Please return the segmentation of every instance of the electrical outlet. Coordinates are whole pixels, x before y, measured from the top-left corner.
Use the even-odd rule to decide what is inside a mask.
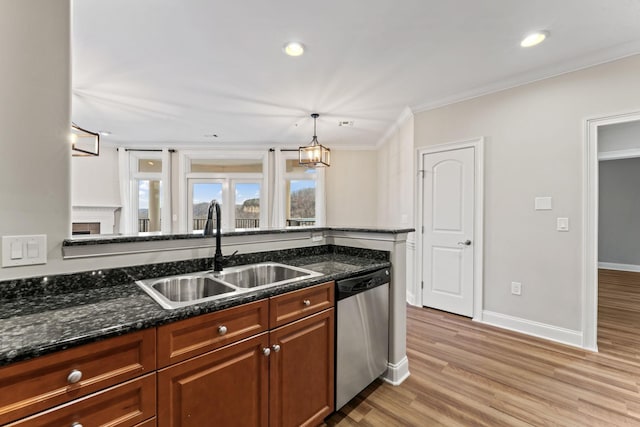
[[[521,295],[522,291],[522,284],[518,282],[512,282],[511,285],[511,293],[514,295]]]

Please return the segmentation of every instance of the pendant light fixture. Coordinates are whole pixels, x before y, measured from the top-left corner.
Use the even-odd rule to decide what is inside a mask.
[[[314,133],[310,145],[299,147],[299,164],[311,167],[317,167],[330,166],[330,150],[319,143],[316,134],[316,121],[319,116],[316,112],[310,115],[314,120]]]

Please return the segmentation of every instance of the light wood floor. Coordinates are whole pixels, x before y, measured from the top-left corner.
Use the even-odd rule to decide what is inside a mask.
[[[395,387],[376,381],[340,411],[327,419],[327,426],[544,426],[548,425],[575,426],[640,426],[640,274],[600,270],[598,343],[600,352],[594,353],[476,323],[466,318],[430,309],[408,307],[407,344],[411,375],[401,386]]]

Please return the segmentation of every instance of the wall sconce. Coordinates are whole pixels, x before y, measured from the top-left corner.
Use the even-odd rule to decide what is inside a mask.
[[[330,166],[330,149],[327,148],[321,145],[318,141],[316,133],[316,121],[319,116],[316,112],[310,115],[314,120],[314,133],[310,145],[299,147],[299,164],[311,167],[324,166]]]
[[[100,137],[99,133],[95,133],[82,128],[72,123],[71,130],[72,154],[74,156],[98,156],[99,154]]]

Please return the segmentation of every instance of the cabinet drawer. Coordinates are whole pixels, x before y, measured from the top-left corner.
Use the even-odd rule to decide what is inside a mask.
[[[52,427],[80,425],[89,426],[108,425],[114,427],[127,427],[136,426],[143,421],[155,416],[156,406],[155,402],[156,396],[156,377],[154,373],[99,392],[21,420],[11,424],[7,427],[19,426],[40,427]],[[142,426],[149,425],[142,422]]]
[[[169,365],[195,356],[267,330],[268,326],[268,311],[269,307],[267,299],[254,302],[162,326],[158,328],[158,367],[165,367]]]
[[[155,329],[146,330],[78,347],[7,366],[0,369],[0,425],[52,407],[155,370]],[[80,372],[82,377],[74,383],[71,374],[74,370],[77,377]]]
[[[270,315],[269,322],[270,328],[274,328],[334,306],[334,282],[328,282],[319,285],[280,295],[270,298]]]

